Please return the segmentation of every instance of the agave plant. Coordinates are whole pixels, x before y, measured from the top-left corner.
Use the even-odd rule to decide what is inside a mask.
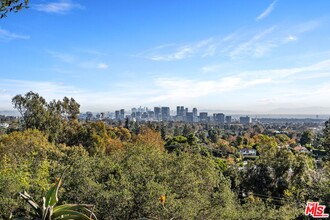
[[[16,218],[16,220],[22,219],[23,220],[32,218],[38,220],[88,220],[97,219],[94,213],[93,214],[94,205],[86,204],[65,204],[56,206],[58,199],[58,191],[62,183],[61,178],[56,181],[56,182],[49,190],[46,195],[43,199],[43,203],[42,206],[39,206],[28,193],[24,192],[20,193],[20,196],[29,204],[30,204],[33,209],[34,213],[31,213],[29,217]]]

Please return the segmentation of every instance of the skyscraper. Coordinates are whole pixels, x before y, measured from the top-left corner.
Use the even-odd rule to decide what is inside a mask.
[[[161,110],[161,114],[162,120],[168,120],[170,117],[170,108],[168,107],[162,107]]]
[[[160,115],[161,117],[160,112],[160,107],[154,107],[154,112],[155,118],[156,120],[160,120]]]
[[[124,109],[120,109],[120,119],[123,120],[125,116],[125,110]]]
[[[193,108],[193,116],[195,116],[196,118],[197,114],[197,108]]]
[[[232,120],[232,117],[230,116],[226,116],[225,118],[225,122],[228,124],[230,124]]]
[[[185,116],[184,110],[184,106],[181,106],[180,109],[180,116]]]
[[[181,113],[180,106],[177,106],[176,116],[181,116]]]
[[[120,112],[121,111],[117,110],[115,112],[115,118],[116,120],[120,120]]]
[[[224,124],[225,120],[225,115],[222,113],[216,113],[215,115],[214,113],[214,118],[215,122],[220,124]]]
[[[200,118],[200,122],[207,122],[208,120],[208,113],[206,112],[200,112],[199,116]]]
[[[243,124],[250,124],[251,122],[251,118],[248,116],[244,116],[246,117],[240,117],[240,123]]]

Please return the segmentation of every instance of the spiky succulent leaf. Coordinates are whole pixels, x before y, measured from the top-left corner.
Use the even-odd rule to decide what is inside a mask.
[[[57,196],[59,188],[62,182],[61,177],[60,179],[56,181],[54,185],[51,187],[47,193],[45,199],[46,197],[45,205],[46,207],[50,206],[54,206],[58,201],[58,196]]]
[[[91,220],[91,218],[84,214],[78,211],[70,210],[60,210],[62,211],[58,211],[52,215],[53,219],[67,219],[84,220]]]
[[[29,204],[30,204],[30,205],[38,216],[39,217],[43,216],[42,215],[42,210],[36,202],[34,202],[33,198],[25,191],[22,192],[24,193],[19,193],[22,198]]]
[[[97,219],[97,218],[93,212],[94,211],[90,211],[94,208],[94,205],[88,204],[66,204],[62,205],[59,206],[55,207],[54,208],[54,216],[57,215],[55,216],[59,215],[56,213],[60,213],[65,210],[79,211],[83,211],[87,213],[92,217],[95,219]]]

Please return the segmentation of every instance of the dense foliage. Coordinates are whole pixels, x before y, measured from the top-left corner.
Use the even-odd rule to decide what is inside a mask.
[[[10,12],[17,12],[21,10],[23,8],[28,8],[28,6],[29,0],[1,0],[0,3],[0,19],[1,19],[8,16],[6,15]]]
[[[0,219],[8,219],[12,216],[27,216],[32,210],[19,196],[18,192],[25,191],[34,196],[36,201],[40,201],[56,178],[65,171],[65,181],[59,192],[60,200],[59,204],[92,204],[96,207],[94,211],[98,219],[289,219],[304,219],[304,208],[307,201],[317,201],[330,207],[330,169],[328,157],[317,161],[314,155],[294,151],[289,147],[301,142],[310,148],[316,141],[307,133],[272,134],[269,129],[258,125],[245,128],[235,127],[224,129],[207,125],[184,125],[169,123],[151,123],[139,124],[135,122],[125,121],[125,127],[105,121],[83,122],[78,121],[79,105],[72,99],[65,98],[61,101],[53,101],[48,103],[36,93],[30,92],[23,96],[15,96],[13,100],[14,105],[22,114],[23,121],[17,129],[8,129],[7,134],[0,135]],[[237,150],[244,148],[257,149],[258,155],[251,158],[244,158]],[[327,141],[329,137],[328,123],[320,142],[320,150],[327,149]]]

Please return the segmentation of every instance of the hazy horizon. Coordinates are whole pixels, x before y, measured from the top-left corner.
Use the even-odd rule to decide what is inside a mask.
[[[330,1],[309,1],[259,0],[214,1],[210,0],[174,1],[101,1],[97,3],[85,0],[61,0],[47,1],[37,0],[32,2],[29,9],[9,14],[7,18],[0,20],[0,41],[1,51],[0,58],[3,62],[0,78],[0,111],[13,110],[11,98],[18,94],[24,94],[31,90],[38,93],[48,101],[66,96],[75,98],[81,105],[81,111],[111,111],[121,108],[167,106],[174,110],[177,105],[182,105],[192,108],[264,114],[330,114],[330,103],[327,97],[330,92]]]

